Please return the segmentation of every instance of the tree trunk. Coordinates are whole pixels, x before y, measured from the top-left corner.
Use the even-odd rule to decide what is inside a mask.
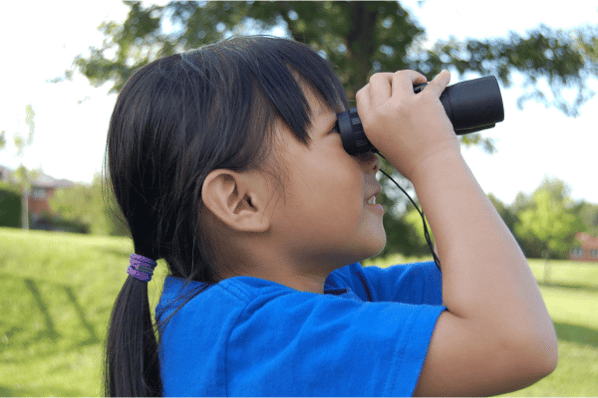
[[[378,10],[370,8],[367,3],[359,2],[353,5],[350,10],[350,26],[346,38],[346,43],[349,56],[349,63],[351,70],[351,77],[346,85],[348,98],[354,98],[355,94],[363,85],[367,83],[368,74],[371,68],[371,63],[373,55],[376,49],[375,46],[376,41],[372,36],[372,32],[374,32],[378,14]]]
[[[26,185],[23,189],[22,202],[22,229],[28,231],[29,229],[29,211],[28,202],[30,191],[29,189]]]

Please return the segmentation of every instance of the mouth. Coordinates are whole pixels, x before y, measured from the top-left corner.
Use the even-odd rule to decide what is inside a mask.
[[[372,195],[372,196],[364,202],[367,204],[376,204],[376,195]]]
[[[365,198],[365,203],[368,204],[376,204],[376,198],[379,193],[380,193],[381,189],[380,187],[377,191],[370,195]]]
[[[376,192],[375,192],[366,197],[364,201],[364,207],[370,211],[372,211],[381,214],[379,215],[383,215],[385,211],[383,206],[380,204],[376,204],[376,199],[377,195],[381,192],[381,186],[379,186]]]

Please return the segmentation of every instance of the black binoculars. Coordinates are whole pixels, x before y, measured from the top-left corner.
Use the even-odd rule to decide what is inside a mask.
[[[440,97],[443,106],[454,128],[456,134],[461,135],[475,132],[494,127],[496,123],[504,120],[504,109],[501,95],[497,80],[493,75],[462,82],[446,87]],[[341,135],[344,149],[351,155],[356,155],[370,151],[378,153],[377,149],[370,143],[364,131],[356,108],[337,114],[337,130]],[[414,92],[418,93],[427,85],[425,83],[414,87]]]

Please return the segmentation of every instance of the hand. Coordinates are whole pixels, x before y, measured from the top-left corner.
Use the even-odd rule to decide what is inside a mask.
[[[414,93],[412,86],[426,82],[426,77],[416,71],[404,70],[393,73],[379,73],[372,76],[369,83],[359,90],[356,96],[358,112],[367,138],[380,152],[402,175],[411,180],[419,165],[429,157],[438,156],[446,151],[459,152],[459,143],[451,123],[439,99],[450,80],[450,73],[444,70],[418,94]]]

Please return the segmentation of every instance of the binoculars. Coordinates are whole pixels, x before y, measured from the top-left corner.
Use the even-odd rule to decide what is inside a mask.
[[[462,82],[447,87],[440,96],[440,100],[454,128],[456,134],[461,135],[475,132],[494,127],[496,123],[504,120],[504,109],[501,95],[497,80],[493,75]],[[364,131],[356,108],[351,108],[350,110],[337,114],[337,130],[341,135],[344,149],[351,155],[356,155],[370,151],[378,153],[377,149],[370,143]],[[418,93],[427,85],[425,83],[414,87],[414,92]]]

